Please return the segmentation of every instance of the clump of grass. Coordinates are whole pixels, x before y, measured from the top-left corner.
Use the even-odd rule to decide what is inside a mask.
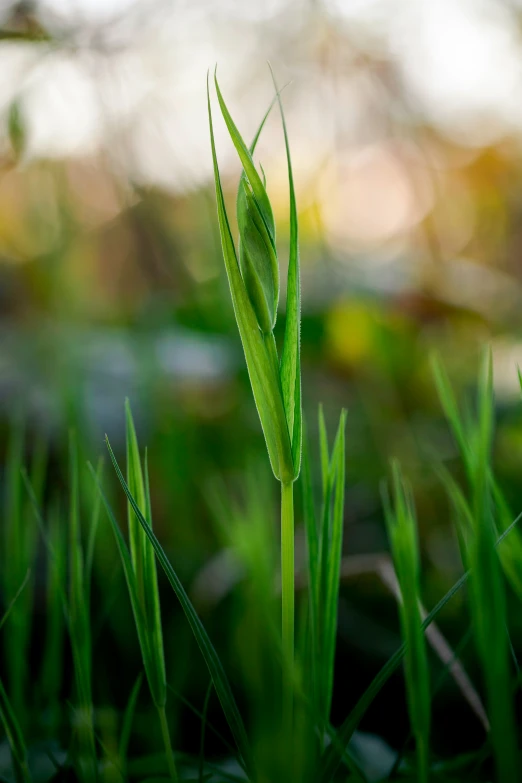
[[[308,557],[307,563],[309,598],[309,665],[311,676],[311,690],[313,703],[321,729],[320,736],[324,736],[328,729],[333,691],[339,581],[342,551],[344,511],[345,459],[345,433],[346,413],[342,412],[331,455],[329,451],[327,432],[322,407],[319,411],[319,430],[321,458],[322,494],[321,511],[318,523],[314,505],[309,454],[306,446],[303,455],[302,493]]]
[[[130,405],[128,399],[125,406],[126,420],[127,468],[127,484],[129,492],[135,500],[136,511],[132,502],[128,502],[128,525],[130,545],[130,553],[115,520],[109,505],[105,502],[113,528],[125,575],[144,666],[151,696],[157,711],[171,780],[178,781],[178,773],[172,748],[166,713],[167,687],[158,583],[154,550],[149,544],[145,529],[139,520],[144,520],[147,526],[152,529],[152,517],[147,460],[146,454],[143,468]]]
[[[498,780],[502,783],[514,783],[518,778],[519,757],[516,736],[512,678],[510,670],[510,643],[507,631],[507,617],[505,591],[502,576],[502,568],[518,593],[520,576],[512,558],[520,549],[519,532],[515,530],[509,542],[500,542],[499,551],[494,550],[499,527],[506,530],[506,505],[501,492],[494,479],[491,458],[493,430],[493,377],[491,355],[487,353],[479,379],[476,417],[465,420],[460,414],[447,375],[439,362],[434,363],[435,375],[441,401],[463,460],[468,485],[469,501],[459,486],[443,472],[443,477],[453,504],[463,560],[470,573],[470,604],[475,640],[481,662],[488,701],[491,738],[496,761]]]

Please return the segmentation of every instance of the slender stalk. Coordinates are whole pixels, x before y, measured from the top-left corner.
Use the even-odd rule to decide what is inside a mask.
[[[158,713],[161,727],[161,731],[165,749],[169,771],[170,779],[176,783],[178,782],[178,776],[170,739],[169,729],[164,706],[158,707]]]
[[[293,720],[293,673],[294,651],[294,520],[293,493],[293,483],[281,483],[281,570],[282,592],[282,642],[285,680],[283,684],[284,713],[285,725],[291,729]]]

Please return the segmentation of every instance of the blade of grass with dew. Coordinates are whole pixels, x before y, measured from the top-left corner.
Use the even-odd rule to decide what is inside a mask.
[[[131,557],[137,596],[142,611],[135,616],[143,619],[144,626],[138,635],[140,642],[146,639],[146,646],[142,653],[144,661],[150,691],[157,711],[171,779],[177,782],[178,776],[174,756],[172,749],[166,714],[167,688],[159,593],[155,557],[144,530],[129,502],[128,507],[128,521]],[[152,528],[152,518],[147,463],[145,456],[145,478],[143,473],[137,438],[129,400],[125,402],[126,427],[127,479],[129,488],[147,524]]]
[[[393,510],[386,495],[384,499],[385,514],[395,569],[400,589],[401,600],[399,605],[402,635],[406,647],[405,662],[406,685],[409,714],[412,731],[416,741],[417,761],[417,780],[421,783],[427,783],[429,774],[429,752],[430,720],[431,716],[429,675],[426,646],[420,609],[419,558],[417,528],[413,503],[409,489],[405,484],[397,462],[393,462],[392,469],[394,496],[394,505]]]
[[[176,594],[195,637],[211,676],[214,686],[239,752],[240,761],[249,773],[253,771],[250,749],[245,728],[229,683],[220,660],[204,628],[176,573],[171,565],[154,533],[143,516],[130,491],[107,438],[107,445],[114,468],[125,494],[146,534],[167,577],[171,586]],[[100,485],[98,484],[104,504],[118,539],[124,544],[123,539],[110,505]],[[91,466],[91,473],[95,479],[94,471]],[[127,556],[130,565],[130,559],[127,551]]]
[[[90,622],[86,597],[83,548],[81,536],[80,515],[80,497],[78,455],[78,448],[75,434],[71,431],[69,441],[70,500],[69,509],[69,579],[67,609],[67,621],[72,650],[77,703],[75,707],[75,713],[78,743],[77,768],[79,778],[87,783],[97,779],[97,761],[94,731],[94,722],[92,698],[92,654]]]
[[[345,749],[363,717],[383,687],[400,665],[406,652],[406,647],[403,643],[384,665],[358,700],[354,707],[332,737],[331,745],[324,751],[321,762],[319,780],[323,783],[328,783],[332,780],[341,761]],[[430,626],[439,613],[460,589],[465,585],[469,578],[471,572],[467,571],[459,578],[428,614],[422,623],[423,630]],[[520,513],[506,530],[499,537],[496,542],[497,547],[514,529],[522,519],[522,513]]]
[[[519,763],[511,682],[509,646],[506,631],[505,591],[498,558],[494,544],[494,527],[492,517],[492,501],[490,489],[490,458],[493,434],[493,380],[491,354],[485,359],[479,381],[478,406],[478,417],[474,440],[475,457],[473,461],[472,485],[474,534],[467,549],[470,568],[470,604],[477,648],[481,660],[487,695],[492,741],[499,783],[515,783],[519,778]]]

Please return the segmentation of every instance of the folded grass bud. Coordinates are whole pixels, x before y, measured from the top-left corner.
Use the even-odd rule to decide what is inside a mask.
[[[271,333],[275,325],[279,293],[279,271],[276,251],[272,237],[275,233],[275,228],[270,232],[265,222],[260,208],[250,185],[244,174],[240,181],[237,199],[237,216],[240,240],[239,245],[239,262],[245,286],[256,315],[260,329],[266,335]]]

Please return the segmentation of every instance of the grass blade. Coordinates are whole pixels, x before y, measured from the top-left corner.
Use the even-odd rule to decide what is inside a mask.
[[[221,111],[231,138],[238,153],[240,160],[253,192],[260,210],[272,244],[275,250],[275,228],[274,219],[270,202],[264,186],[253,161],[250,153],[237,128],[231,116],[225,103],[219,87],[216,74],[215,73],[214,78],[216,90]]]
[[[240,754],[242,761],[248,770],[252,771],[251,755],[245,728],[229,683],[219,658],[177,575],[165,554],[159,542],[142,514],[125,481],[107,438],[107,447],[118,478],[127,497],[136,515],[156,553],[157,558],[178,598],[201,651],[210,673],[214,686]]]
[[[287,286],[286,313],[286,320],[280,372],[284,403],[291,441],[294,466],[294,479],[299,475],[301,459],[302,443],[301,377],[300,358],[300,340],[301,294],[298,236],[298,219],[290,151],[286,122],[282,102],[273,71],[270,67],[279,105],[284,135],[288,174],[290,201],[290,247]]]
[[[27,753],[24,738],[19,724],[1,680],[0,681],[0,719],[3,725],[6,735],[11,754],[15,776],[17,783],[29,783],[31,779],[27,764]]]
[[[385,495],[385,513],[388,531],[401,598],[399,605],[402,635],[406,645],[405,662],[406,683],[410,721],[417,748],[417,776],[420,783],[427,783],[429,771],[430,699],[429,676],[426,646],[422,625],[420,606],[419,561],[417,530],[413,502],[402,478],[398,464],[393,462],[394,509]]]
[[[343,533],[344,515],[345,455],[345,434],[346,412],[342,410],[334,448],[331,465],[333,476],[332,483],[335,487],[333,499],[331,535],[328,548],[327,567],[325,585],[326,589],[324,599],[324,626],[322,630],[324,640],[323,661],[324,720],[328,722],[330,713],[333,691],[335,648],[336,643],[338,600]]]
[[[140,672],[132,689],[124,712],[120,737],[118,748],[118,756],[121,765],[124,770],[126,770],[128,750],[136,707],[143,680],[143,674]]]
[[[407,647],[403,644],[389,659],[374,678],[337,731],[335,738],[332,738],[332,743],[325,751],[322,756],[319,779],[323,783],[328,783],[332,780],[339,765],[344,751],[357,728],[362,718],[380,691],[402,662]],[[423,631],[432,623],[443,608],[464,585],[469,580],[470,572],[466,571],[455,583],[428,614],[422,624]],[[496,541],[497,548],[522,519],[522,512],[515,519]]]

